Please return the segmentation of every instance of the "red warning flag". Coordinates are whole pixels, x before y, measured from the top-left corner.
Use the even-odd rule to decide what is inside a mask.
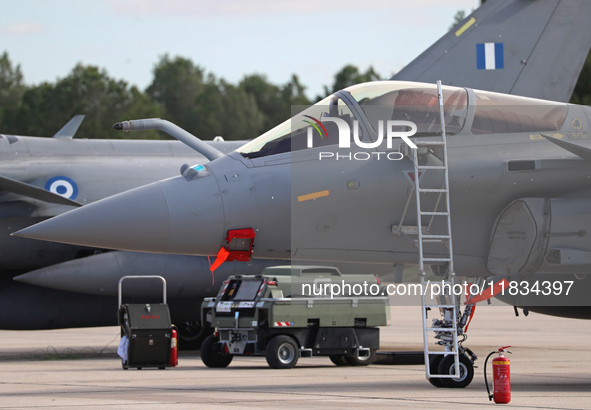
[[[224,262],[229,258],[230,252],[224,247],[222,247],[219,251],[217,255],[217,257],[213,264],[210,267],[210,271],[213,272]]]
[[[464,303],[467,304],[475,304],[481,301],[487,300],[493,297],[497,294],[506,289],[509,289],[510,284],[504,277],[503,279],[494,284],[488,288],[483,290],[480,294],[473,297]]]

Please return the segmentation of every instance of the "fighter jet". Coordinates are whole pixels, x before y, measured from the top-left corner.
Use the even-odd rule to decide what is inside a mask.
[[[110,197],[21,231],[17,235],[37,239],[131,251],[215,256],[217,263],[246,251],[230,238],[238,231],[251,241],[247,251],[253,258],[363,263],[371,269],[372,264],[409,265],[423,262],[441,277],[475,277],[491,285],[479,293],[500,293],[520,304],[524,300],[532,311],[538,304],[555,314],[591,318],[586,298],[591,283],[586,276],[591,264],[591,247],[585,237],[591,226],[589,211],[591,180],[590,107],[449,86],[439,91],[434,84],[390,81],[359,84],[335,93],[231,153],[184,170],[183,175]],[[451,373],[453,362],[442,360],[438,363],[441,374]],[[461,362],[467,375],[473,364],[462,355]],[[115,124],[116,129],[134,128],[135,121]],[[553,274],[551,282],[537,275],[545,273]],[[430,377],[437,386],[440,377]]]
[[[46,138],[0,134],[0,273],[0,311],[0,327],[6,329],[38,329],[64,327],[111,325],[116,323],[113,307],[117,302],[116,294],[106,291],[95,294],[67,292],[67,282],[58,291],[13,281],[13,276],[41,269],[48,269],[58,278],[71,281],[69,265],[61,265],[71,260],[77,268],[79,289],[86,282],[90,288],[92,280],[84,276],[85,272],[101,269],[105,281],[111,280],[116,284],[120,277],[126,274],[140,274],[158,266],[165,266],[173,272],[188,273],[201,268],[207,259],[196,257],[189,261],[174,261],[165,257],[159,265],[144,255],[121,255],[116,259],[101,253],[109,250],[84,247],[44,243],[8,236],[13,232],[82,205],[164,178],[178,175],[182,164],[208,160],[205,156],[184,143],[177,141],[90,140],[73,138],[84,116],[76,116],[51,138]],[[228,153],[241,145],[246,141],[216,141],[203,143]],[[199,274],[203,297],[212,280]],[[216,272],[219,282],[233,271],[230,263],[228,272],[225,267]],[[183,138],[183,133],[169,123],[169,132],[177,131],[177,137]],[[186,317],[195,318],[189,314],[179,315],[177,321],[180,327]],[[184,301],[180,300],[179,312],[187,312]],[[209,268],[199,272],[208,273]],[[110,287],[104,281],[103,287]],[[179,263],[187,264],[179,268]]]
[[[198,300],[215,293],[225,278],[233,274],[260,273],[265,267],[279,264],[283,261],[253,260],[247,263],[226,263],[212,273],[210,267],[214,260],[199,256],[153,255],[144,253],[112,252],[107,248],[93,248],[35,241],[8,235],[13,232],[99,199],[165,178],[178,175],[183,164],[204,161],[243,145],[247,141],[200,141],[167,121],[157,121],[157,127],[183,141],[99,140],[73,139],[84,116],[76,116],[51,138],[10,135],[0,135],[0,226],[3,233],[0,240],[0,328],[22,330],[116,325],[117,284],[124,275],[161,275],[167,279],[171,314],[184,342],[198,338],[201,332]],[[150,282],[135,282],[133,288],[125,290],[125,295],[141,300],[160,293]]]
[[[83,117],[77,115],[52,138],[43,138],[0,134],[0,220],[3,232],[18,229],[104,197],[177,174],[182,164],[196,159],[207,160],[204,156],[178,141],[144,141],[72,139]],[[82,249],[47,248],[47,244],[42,245],[36,242],[17,240],[4,235],[0,237],[0,271],[4,273],[26,270],[72,259]],[[244,144],[244,140],[229,142],[209,142],[213,146],[227,153]]]
[[[568,99],[590,43],[591,32],[586,24],[581,24],[581,17],[589,12],[586,2],[534,2],[519,0],[503,0],[484,4],[395,77],[405,76],[414,79],[423,79],[425,66],[438,67],[447,83],[460,84],[460,79],[479,74],[478,81],[490,89],[513,84],[508,91],[526,92],[530,95],[564,101]],[[176,268],[170,270],[182,277],[188,272],[195,272],[191,266],[207,266],[204,261],[181,257],[178,262],[171,262],[175,256],[162,255],[159,264],[153,261],[142,264],[139,258],[151,258],[144,254],[117,253],[92,256],[96,248],[62,247],[70,252],[52,261],[44,259],[42,263],[30,264],[36,255],[59,255],[47,247],[59,245],[38,242],[30,256],[23,257],[21,245],[26,243],[10,242],[16,246],[16,252],[10,252],[21,265],[18,273],[39,269],[20,276],[19,281],[55,289],[84,292],[76,295],[76,302],[71,301],[75,294],[27,286],[25,295],[21,284],[7,283],[2,288],[5,294],[1,299],[14,306],[12,300],[17,293],[17,300],[35,299],[45,306],[52,306],[54,310],[40,319],[38,315],[0,318],[6,328],[68,327],[84,325],[113,324],[108,308],[85,309],[93,313],[74,318],[66,306],[91,306],[110,306],[111,302],[99,303],[91,299],[111,294],[115,283],[125,273],[121,266],[132,267],[141,272],[149,271],[152,267],[170,264]],[[490,48],[490,43],[503,49],[504,65],[480,69],[479,48]],[[538,64],[528,58],[547,52],[549,48],[563,50],[577,49],[565,59],[556,59],[550,64]],[[549,88],[524,83],[534,77],[540,79],[552,79],[553,94],[547,94]],[[134,178],[135,172],[142,174],[150,167],[138,166],[130,168],[124,175]],[[96,279],[100,275],[111,282],[111,286],[97,286]],[[232,264],[225,262],[216,272],[221,278]],[[38,308],[28,302],[19,311],[39,312]],[[202,274],[204,289],[208,289],[209,271]],[[267,174],[256,177],[261,184],[272,179]],[[380,272],[385,268],[391,270],[392,266],[375,264],[374,268]],[[161,177],[178,174],[179,165],[171,167],[170,174]],[[521,31],[523,27],[540,27],[539,31]],[[87,273],[79,275],[75,285],[71,282],[76,272]],[[12,222],[10,232],[23,227]],[[110,192],[98,190],[97,199]],[[178,164],[199,161],[196,156],[191,162],[179,159]],[[68,192],[66,185],[55,185],[64,192]],[[71,207],[54,208],[56,214]],[[265,197],[257,196],[257,203],[264,203]],[[526,58],[533,63],[524,65],[521,61]],[[90,256],[71,262],[73,257]],[[97,271],[98,263],[103,268],[102,272]],[[426,55],[434,57],[426,63]],[[180,259],[186,262],[181,268]],[[191,174],[194,169],[184,169]],[[331,263],[340,263],[334,258]],[[520,30],[510,30],[517,26]],[[144,125],[138,123],[136,129]],[[134,141],[129,147],[139,143]],[[34,297],[26,298],[34,292]]]
[[[414,173],[409,153],[414,141],[427,142],[442,129],[435,115],[437,92],[433,84],[389,81],[362,84],[339,91],[233,152],[208,163],[190,167],[180,176],[151,184],[79,208],[19,232],[19,236],[94,247],[144,252],[216,256],[223,247],[230,251],[228,237],[234,230],[252,229],[253,259],[295,259],[392,264],[416,263],[416,245],[409,237],[416,233],[417,219],[411,215]],[[468,277],[497,275],[528,277],[535,273],[587,273],[587,216],[584,205],[589,201],[586,190],[591,189],[588,120],[590,112],[587,107],[456,87],[444,87],[448,142],[451,209],[456,272]],[[437,149],[418,148],[425,166],[437,167],[441,156]],[[418,177],[423,185],[436,190],[437,168],[425,168]],[[389,120],[415,124],[415,134],[399,137],[407,131],[392,131]],[[440,257],[444,247],[432,244],[426,252]],[[117,128],[132,127],[134,122],[116,124]],[[436,198],[427,201],[434,209]]]

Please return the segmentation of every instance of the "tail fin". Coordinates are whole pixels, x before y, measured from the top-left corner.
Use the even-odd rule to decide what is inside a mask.
[[[59,138],[72,139],[76,133],[78,129],[85,117],[84,115],[76,115],[54,135],[53,138]]]
[[[484,4],[394,76],[391,80],[404,80],[434,82],[440,79],[444,84],[461,86],[564,102],[569,100],[591,45],[591,0],[495,0]]]

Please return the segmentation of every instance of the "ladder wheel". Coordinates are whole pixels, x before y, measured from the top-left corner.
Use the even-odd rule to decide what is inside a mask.
[[[463,354],[459,354],[460,378],[442,378],[441,380],[444,386],[450,388],[464,388],[470,384],[474,375],[474,370],[473,363]],[[442,359],[438,369],[438,374],[455,374],[455,361],[453,355],[449,355]]]
[[[437,372],[438,372],[439,366],[443,357],[442,355],[432,355],[429,360],[429,366],[430,372],[432,375]],[[428,379],[430,383],[434,386],[439,388],[444,387],[443,383],[441,378],[436,377],[432,377]]]

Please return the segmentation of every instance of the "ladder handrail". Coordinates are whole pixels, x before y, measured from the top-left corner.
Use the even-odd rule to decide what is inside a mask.
[[[448,161],[447,142],[445,124],[445,117],[441,82],[439,79],[437,82],[438,95],[440,110],[440,118],[442,130],[443,149],[444,167],[445,167],[443,171],[445,176],[444,185],[447,190],[446,199],[446,209],[448,213],[447,221],[448,225],[448,232],[450,236],[449,245],[449,250],[451,261],[449,265],[449,272],[450,276],[455,276],[455,272],[453,262],[453,251],[451,235],[451,220],[449,186],[449,172]]]

